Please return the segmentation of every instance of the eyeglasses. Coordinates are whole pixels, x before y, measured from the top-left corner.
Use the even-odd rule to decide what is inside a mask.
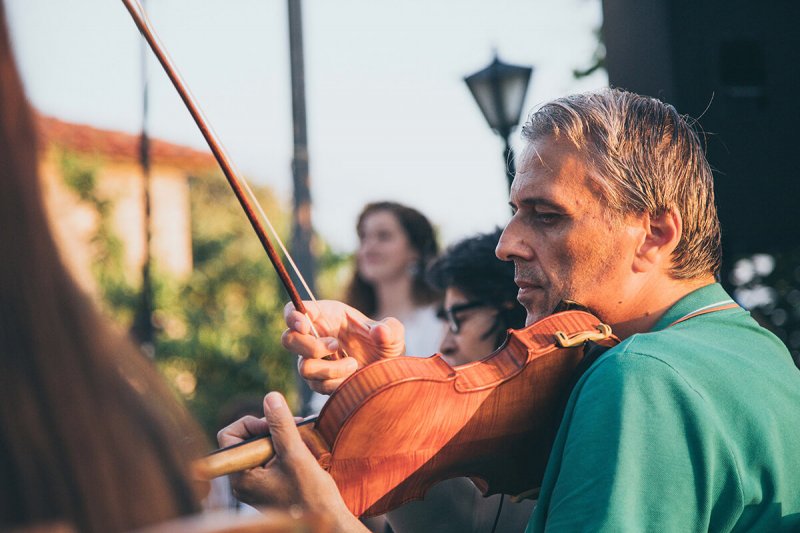
[[[456,304],[448,308],[440,308],[437,312],[437,317],[441,320],[447,322],[449,330],[455,334],[459,334],[463,320],[458,317],[458,313],[471,309],[485,306],[488,305],[481,301],[471,301],[460,304]]]

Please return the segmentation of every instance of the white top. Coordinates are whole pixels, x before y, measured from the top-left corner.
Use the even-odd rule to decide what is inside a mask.
[[[426,306],[415,309],[410,315],[403,317],[397,317],[405,327],[405,355],[417,357],[428,357],[438,352],[441,341],[443,337],[444,328],[441,322],[436,316],[435,306]]]

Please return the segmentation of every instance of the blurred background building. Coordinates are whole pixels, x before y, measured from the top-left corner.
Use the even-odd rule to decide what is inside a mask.
[[[800,225],[796,215],[800,189],[794,155],[800,143],[800,105],[797,94],[800,83],[800,34],[796,26],[800,18],[800,3],[780,0],[756,5],[744,0],[604,0],[604,35],[607,52],[606,63],[610,84],[657,97],[675,105],[678,110],[698,119],[707,134],[709,158],[714,167],[726,258],[748,253],[778,251],[800,244]]]
[[[141,167],[139,159],[139,136],[126,133],[66,122],[55,118],[38,115],[41,146],[41,170],[52,227],[56,233],[63,256],[82,286],[97,294],[97,285],[92,268],[97,256],[94,249],[102,224],[108,224],[107,234],[119,240],[121,265],[125,276],[133,280],[138,280],[145,255]],[[153,201],[152,205],[153,255],[161,270],[177,279],[186,279],[192,270],[192,254],[189,187],[189,175],[216,169],[216,161],[206,152],[155,139],[151,145],[153,164],[152,173]]]

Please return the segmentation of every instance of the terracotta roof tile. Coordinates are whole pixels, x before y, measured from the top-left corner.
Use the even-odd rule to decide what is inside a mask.
[[[37,114],[37,125],[41,146],[55,145],[82,153],[101,155],[119,161],[137,161],[139,157],[139,136],[118,131],[106,130],[83,124],[69,123],[56,118]],[[158,139],[151,139],[151,164],[174,166],[196,171],[218,168],[212,153],[171,143]]]

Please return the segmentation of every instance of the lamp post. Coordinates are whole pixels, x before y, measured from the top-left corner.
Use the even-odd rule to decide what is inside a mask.
[[[155,357],[155,328],[153,322],[154,303],[153,298],[152,263],[152,205],[151,149],[149,133],[149,78],[147,64],[147,44],[145,39],[141,39],[140,51],[142,82],[142,125],[140,137],[139,154],[142,173],[143,231],[144,241],[144,255],[142,265],[142,284],[131,330],[134,337],[143,351],[152,357]],[[146,6],[145,0],[141,5]]]
[[[292,163],[294,208],[292,214],[291,251],[299,271],[303,272],[310,290],[315,292],[315,277],[316,263],[312,248],[313,227],[311,221],[311,199],[307,140],[302,19],[301,0],[287,0],[288,11],[290,63],[294,149]],[[301,397],[303,415],[310,414],[309,405],[313,392],[298,373],[296,377]],[[300,282],[293,276],[295,283]]]
[[[515,170],[513,155],[509,137],[514,127],[518,124],[533,67],[516,66],[501,62],[496,54],[491,64],[485,68],[464,78],[467,85],[489,125],[505,142],[504,157],[509,188],[514,178]]]

